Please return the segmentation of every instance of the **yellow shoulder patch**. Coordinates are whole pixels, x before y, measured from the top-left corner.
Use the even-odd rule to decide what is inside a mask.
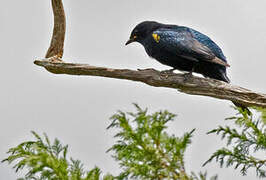
[[[154,39],[157,43],[159,43],[160,37],[158,34],[153,33],[152,35]]]

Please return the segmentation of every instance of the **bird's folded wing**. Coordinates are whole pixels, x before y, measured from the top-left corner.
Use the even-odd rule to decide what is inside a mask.
[[[178,56],[189,60],[196,61],[203,60],[229,67],[229,64],[217,57],[215,55],[209,48],[201,43],[195,39],[193,37],[190,32],[184,31],[175,31],[168,29],[159,29],[154,32],[154,34],[158,35],[159,39],[157,43],[160,48],[166,49],[166,50],[171,52]]]

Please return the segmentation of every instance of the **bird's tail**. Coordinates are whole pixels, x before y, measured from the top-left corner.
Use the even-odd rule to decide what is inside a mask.
[[[230,79],[227,77],[226,73],[227,72],[220,69],[219,70],[218,72],[213,75],[217,77],[213,78],[219,80],[229,83],[230,83]]]
[[[230,79],[227,77],[226,73],[222,73],[221,76],[222,81],[229,83],[230,83]]]
[[[216,71],[211,71],[207,73],[204,74],[205,77],[207,77],[218,80],[223,81],[227,83],[230,83],[230,79],[227,77],[226,72],[226,71],[220,69],[216,70],[218,69],[213,69]]]

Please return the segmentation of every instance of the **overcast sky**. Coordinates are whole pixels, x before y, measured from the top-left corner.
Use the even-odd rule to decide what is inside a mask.
[[[193,138],[193,142],[186,154],[186,167],[188,171],[203,171],[208,170],[209,174],[218,174],[221,180],[227,179],[246,180],[255,179],[254,173],[249,173],[249,176],[242,177],[239,172],[232,169],[220,169],[218,164],[212,163],[202,169],[201,165],[215,150],[223,145],[218,137],[206,135],[207,131],[220,125],[228,124],[224,119],[235,114],[229,102],[206,97],[194,96],[180,93],[172,89],[151,87],[147,85],[134,82],[96,77],[85,77],[51,74],[42,68],[33,64],[34,59],[43,58],[49,45],[52,31],[53,20],[50,0],[9,0],[1,3],[0,10],[0,39],[1,61],[0,117],[1,121],[0,134],[0,159],[5,158],[7,149],[23,141],[32,139],[31,130],[41,133],[46,132],[51,139],[58,138],[65,144],[70,144],[69,155],[82,161],[88,170],[97,165],[105,172],[116,174],[120,172],[118,165],[105,151],[115,142],[112,136],[114,132],[105,130],[110,122],[109,117],[118,110],[133,111],[132,103],[136,102],[142,107],[148,107],[151,112],[162,109],[166,109],[178,115],[175,121],[169,125],[169,133],[180,135],[194,128],[197,129]],[[161,22],[189,26],[210,36],[223,50],[231,66],[228,70],[228,75],[233,84],[239,85],[260,92],[266,92],[265,71],[266,62],[265,58],[266,36],[266,1],[242,0],[222,0],[218,1],[208,0],[117,0],[113,1],[101,0],[90,1],[64,0],[65,9],[67,18],[67,30],[64,59],[66,62],[86,63],[97,66],[104,66],[118,68],[155,68],[161,70],[170,68],[160,64],[147,56],[142,46],[136,43],[126,47],[124,45],[132,29],[138,23],[145,20],[155,20]],[[0,179],[11,180],[18,178],[20,174],[15,174],[13,169],[5,163],[0,165]]]

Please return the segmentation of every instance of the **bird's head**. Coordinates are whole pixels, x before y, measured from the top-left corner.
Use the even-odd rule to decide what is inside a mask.
[[[142,22],[135,27],[131,33],[129,40],[126,42],[126,46],[127,45],[133,42],[137,42],[142,43],[147,36],[149,35],[160,26],[160,24],[154,21],[146,21]]]

